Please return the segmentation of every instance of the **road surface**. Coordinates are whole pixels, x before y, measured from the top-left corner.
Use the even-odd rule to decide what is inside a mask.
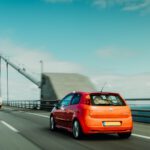
[[[119,137],[115,135],[92,135],[85,137],[81,140],[77,140],[73,139],[71,134],[63,130],[59,130],[55,132],[51,132],[49,129],[49,112],[39,111],[40,110],[30,111],[23,111],[16,108],[4,107],[0,111],[0,150],[119,150],[117,149],[124,150],[146,150],[150,148],[150,124],[138,123],[134,123],[134,128],[133,135],[128,139],[119,139]]]

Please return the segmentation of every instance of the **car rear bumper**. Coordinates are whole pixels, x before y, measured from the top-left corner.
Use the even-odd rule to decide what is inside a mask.
[[[133,125],[132,118],[133,117],[123,118],[117,118],[113,119],[111,118],[103,119],[105,118],[101,119],[97,119],[88,117],[86,118],[84,119],[86,120],[81,120],[81,125],[83,133],[87,134],[90,133],[119,133],[132,132]],[[115,126],[116,125],[110,126],[104,126],[103,122],[121,122],[121,125]]]

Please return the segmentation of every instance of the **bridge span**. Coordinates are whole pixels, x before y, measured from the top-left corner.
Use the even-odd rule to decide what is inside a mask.
[[[80,140],[76,140],[72,138],[71,134],[65,131],[61,130],[54,132],[49,131],[49,112],[38,110],[25,110],[18,108],[4,106],[0,111],[0,149],[3,150],[60,150],[114,150],[118,149],[125,150],[141,150],[145,149],[145,150],[150,148],[150,125],[148,124],[134,122],[134,128],[132,136],[128,139],[120,139],[115,135],[91,135],[87,136]]]

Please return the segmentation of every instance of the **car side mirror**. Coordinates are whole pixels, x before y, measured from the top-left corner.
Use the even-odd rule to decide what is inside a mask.
[[[58,103],[53,105],[55,106],[54,107],[57,109],[58,109]]]

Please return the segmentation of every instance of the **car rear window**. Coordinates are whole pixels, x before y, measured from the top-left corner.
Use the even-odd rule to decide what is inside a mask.
[[[91,100],[91,104],[95,106],[125,106],[126,105],[119,95],[105,94],[91,94],[90,96]]]

